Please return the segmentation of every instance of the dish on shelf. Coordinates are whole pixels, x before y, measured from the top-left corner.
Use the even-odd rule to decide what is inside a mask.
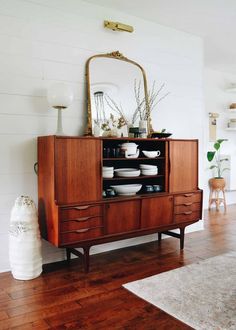
[[[122,177],[136,177],[140,175],[141,171],[139,169],[133,168],[118,168],[120,169],[115,169],[114,172],[115,172],[115,176]]]
[[[151,138],[167,138],[171,136],[173,134],[171,133],[166,133],[162,132],[164,133],[158,132],[154,132],[151,134]]]
[[[139,165],[140,169],[153,169],[153,170],[158,168],[156,167],[158,166],[146,164],[141,164]]]
[[[102,177],[105,178],[112,178],[114,175],[114,167],[103,167],[102,170]]]
[[[138,158],[140,151],[138,148],[137,151],[135,154],[129,154],[128,151],[125,151],[125,158]]]
[[[155,169],[141,169],[141,174],[145,176],[153,175],[157,175],[158,173],[158,169],[157,168]]]
[[[112,185],[111,188],[114,189],[117,194],[121,196],[130,196],[134,195],[139,191],[141,190],[142,186],[142,184],[129,184],[125,185]]]
[[[142,151],[144,155],[148,158],[155,158],[159,156],[160,156],[161,153],[160,150],[154,151],[148,151],[144,150]]]

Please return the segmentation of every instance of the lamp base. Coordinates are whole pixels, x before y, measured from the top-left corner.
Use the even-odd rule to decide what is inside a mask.
[[[65,135],[63,131],[62,124],[62,108],[57,107],[58,112],[57,121],[57,129],[55,134],[60,136],[64,136]]]

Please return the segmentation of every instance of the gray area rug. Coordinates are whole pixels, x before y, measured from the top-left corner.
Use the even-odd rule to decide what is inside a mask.
[[[228,253],[177,269],[163,273],[123,285],[128,290],[171,315],[189,325],[195,329],[216,330],[236,329],[236,252],[230,252]]]

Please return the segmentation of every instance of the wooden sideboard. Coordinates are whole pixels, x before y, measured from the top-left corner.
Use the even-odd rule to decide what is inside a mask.
[[[89,248],[94,245],[155,233],[158,233],[159,241],[163,233],[180,239],[180,249],[184,248],[184,233],[185,227],[201,219],[202,211],[202,191],[198,187],[198,140],[156,139],[107,138],[56,136],[38,137],[38,176],[39,220],[42,237],[57,247],[66,248],[68,261],[72,253],[83,256],[85,272],[89,270]],[[118,168],[139,168],[140,163],[158,165],[158,175],[148,176],[102,178],[102,166],[111,166]],[[142,184],[142,189],[135,196],[120,196],[104,197],[102,192],[112,185],[125,184],[138,183]],[[107,150],[116,150],[125,141],[134,142],[139,145],[140,153],[138,158],[126,158],[121,155],[107,154]],[[160,156],[150,160],[142,154],[142,150],[160,150]],[[159,192],[145,192],[145,185],[160,185],[163,189]],[[179,234],[170,230],[180,228]],[[83,248],[84,254],[80,253],[76,248]]]

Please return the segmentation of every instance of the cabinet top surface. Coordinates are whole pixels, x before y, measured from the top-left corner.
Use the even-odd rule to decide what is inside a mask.
[[[89,140],[87,139],[100,140],[104,141],[102,140],[110,141],[114,140],[125,141],[198,141],[198,139],[186,139],[160,138],[139,138],[121,137],[102,137],[84,136],[64,136],[50,135],[48,136],[40,136],[37,138],[46,138],[65,139],[82,139]]]

